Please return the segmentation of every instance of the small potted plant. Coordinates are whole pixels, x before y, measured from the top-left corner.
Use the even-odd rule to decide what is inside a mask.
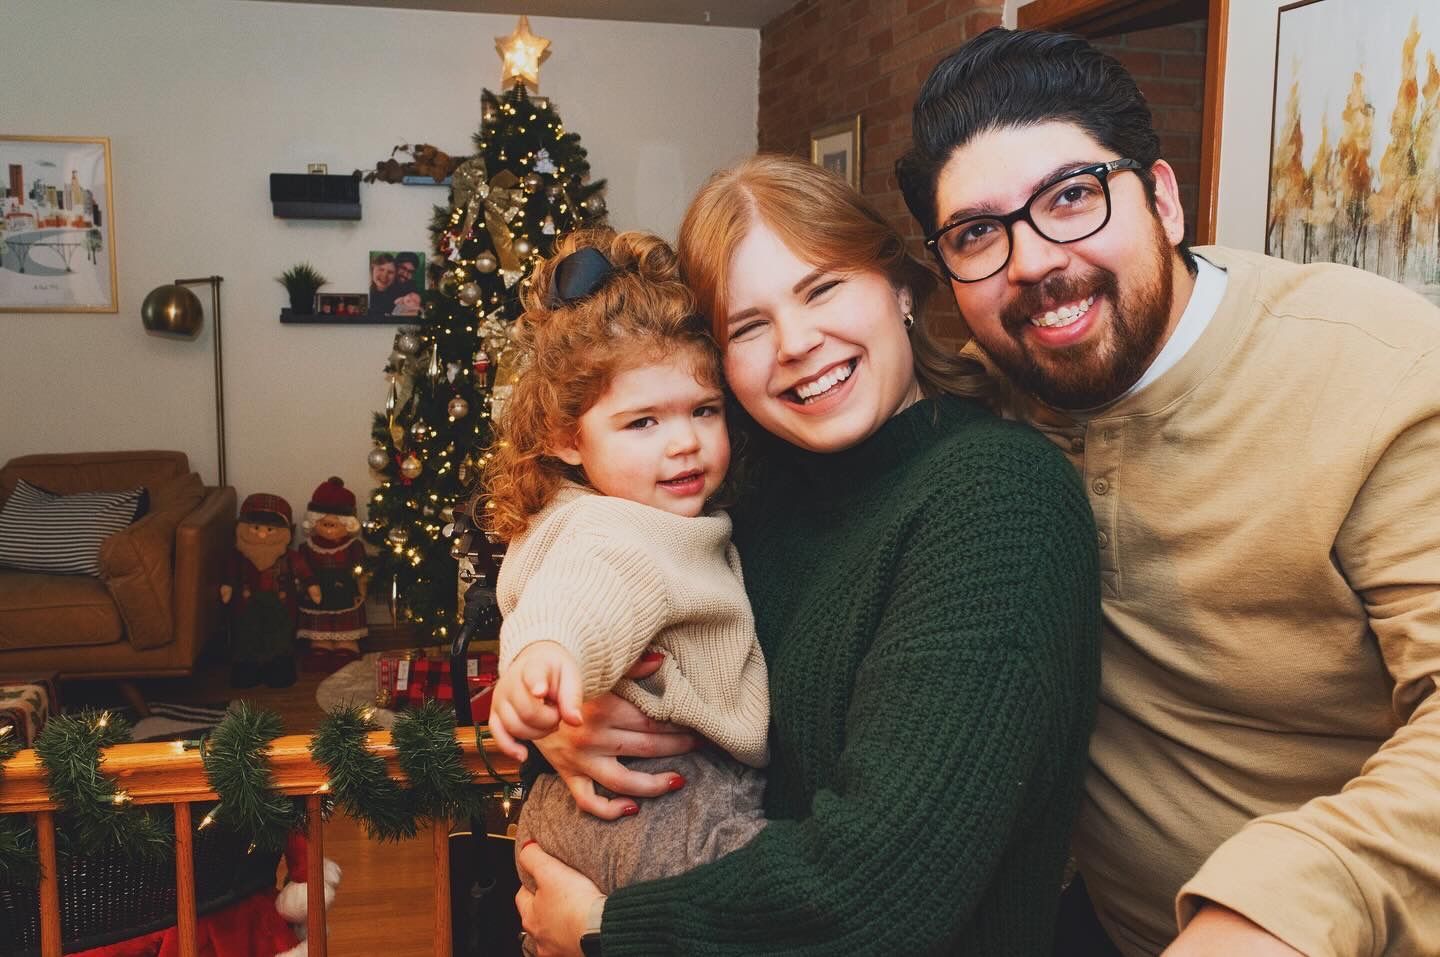
[[[292,313],[299,315],[309,315],[314,313],[315,296],[318,290],[329,281],[308,263],[300,263],[283,272],[277,279],[286,289],[289,295]]]

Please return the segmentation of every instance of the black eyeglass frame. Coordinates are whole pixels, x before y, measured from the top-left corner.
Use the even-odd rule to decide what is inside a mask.
[[[1040,236],[1050,242],[1062,245],[1087,239],[1104,229],[1111,217],[1113,209],[1108,180],[1109,174],[1119,171],[1134,171],[1139,175],[1146,169],[1140,162],[1128,158],[1121,158],[1073,169],[1038,187],[1022,206],[1005,215],[984,214],[973,216],[945,225],[926,238],[924,242],[943,272],[956,282],[968,284],[987,280],[1005,269],[1013,253],[1013,224],[1024,221]],[[1065,240],[1057,240],[1046,234],[1031,216],[1031,206],[1043,194],[1064,181],[1085,174],[1093,175],[1099,180],[1106,205],[1105,217],[1093,230],[1080,236]],[[956,275],[946,262],[938,244],[939,239],[952,230],[972,224],[978,221],[994,221],[1004,226],[1007,239],[1007,253],[1003,261],[990,273],[976,279],[965,279]]]

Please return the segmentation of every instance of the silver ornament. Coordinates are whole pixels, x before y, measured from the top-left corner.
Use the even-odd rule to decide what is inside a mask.
[[[418,420],[410,427],[410,433],[413,439],[418,442],[422,441],[426,438],[428,431],[428,425],[422,420]]]
[[[498,262],[495,256],[489,252],[483,252],[475,259],[475,268],[483,274],[491,274],[498,268]]]
[[[421,345],[420,339],[414,334],[409,332],[402,332],[395,338],[395,347],[398,351],[407,355],[414,355]]]
[[[380,447],[376,447],[370,451],[367,457],[367,463],[370,468],[376,471],[382,471],[387,468],[390,463],[390,457],[386,450]]]
[[[473,306],[479,300],[481,293],[479,285],[475,283],[472,282],[463,284],[459,289],[457,297],[462,304],[466,306]]]
[[[447,412],[451,418],[457,420],[462,419],[468,415],[469,409],[469,404],[465,398],[457,396],[450,400],[447,407]]]
[[[404,459],[401,464],[401,472],[404,477],[410,479],[416,478],[423,471],[423,466],[420,460],[415,455],[411,454]]]

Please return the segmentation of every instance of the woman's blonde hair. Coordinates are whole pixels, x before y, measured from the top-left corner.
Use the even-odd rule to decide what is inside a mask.
[[[715,339],[724,348],[729,307],[727,275],[734,252],[757,221],[765,223],[798,258],[821,269],[850,273],[870,271],[884,275],[894,287],[910,290],[916,320],[910,334],[916,378],[925,396],[948,394],[993,402],[997,387],[980,362],[941,345],[924,320],[923,307],[938,286],[935,273],[907,252],[903,238],[865,199],[831,171],[791,156],[760,154],[713,175],[692,200],[679,230],[678,249],[682,274],[695,295],[700,311],[710,318]]]
[[[519,377],[494,428],[494,439],[484,471],[478,520],[493,534],[506,542],[526,530],[533,515],[545,507],[566,480],[585,483],[584,472],[557,459],[552,450],[574,440],[580,417],[598,401],[618,373],[689,351],[697,379],[718,389],[724,386],[719,353],[688,287],[680,280],[676,253],[664,240],[647,233],[592,229],[568,234],[557,243],[553,256],[537,269],[524,296],[525,313],[517,320],[516,344],[525,358]],[[609,259],[614,271],[590,293],[563,302],[553,295],[558,264],[568,255],[590,246]]]

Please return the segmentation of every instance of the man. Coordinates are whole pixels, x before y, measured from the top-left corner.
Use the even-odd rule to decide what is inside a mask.
[[[390,314],[410,316],[418,315],[421,301],[420,293],[414,278],[419,266],[419,255],[413,252],[400,252],[394,257],[395,279],[390,291],[393,302]]]
[[[1081,470],[1097,517],[1106,625],[1101,700],[1074,853],[1103,928],[1123,954],[1351,955],[1440,953],[1440,493],[1440,311],[1393,282],[1331,264],[1302,266],[1217,246],[1188,251],[1173,169],[1162,159],[1144,100],[1121,65],[1074,36],[989,30],[937,65],[914,107],[914,148],[898,165],[901,186],[984,357],[1014,388],[1013,413],[1047,433]],[[1071,931],[1061,927],[1059,946],[1079,949]]]

